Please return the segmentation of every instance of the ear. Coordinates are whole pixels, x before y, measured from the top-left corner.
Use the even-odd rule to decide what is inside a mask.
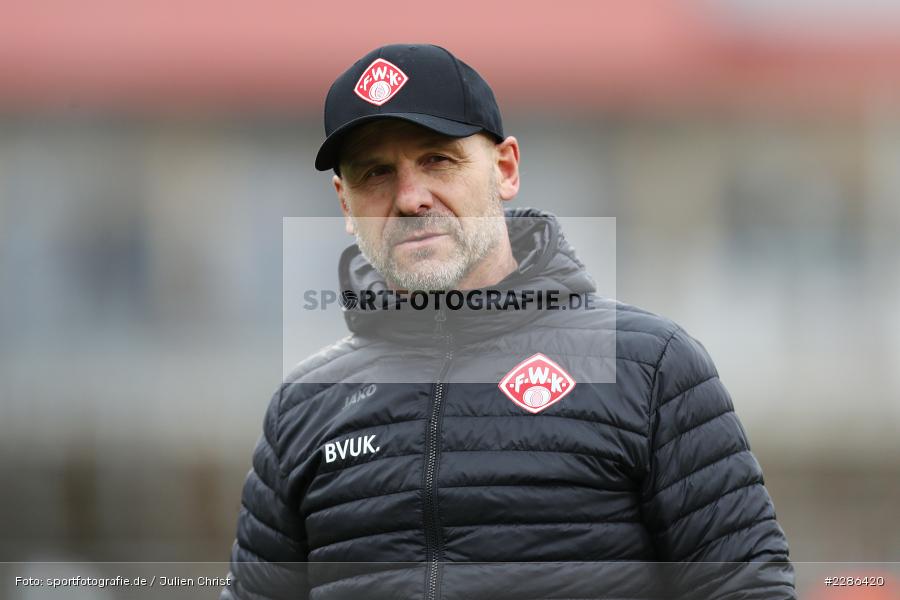
[[[496,156],[496,163],[499,174],[499,194],[502,200],[507,201],[512,200],[517,194],[519,190],[519,165],[520,155],[518,142],[515,137],[510,136],[495,146]]]
[[[336,193],[339,201],[340,208],[345,220],[345,231],[350,235],[355,235],[350,209],[345,193],[342,180],[338,175],[334,175],[332,181]]]

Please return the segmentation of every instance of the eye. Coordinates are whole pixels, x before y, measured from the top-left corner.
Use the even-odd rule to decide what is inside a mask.
[[[450,161],[450,158],[446,156],[438,154],[430,155],[425,159],[426,164],[438,164]]]
[[[380,165],[372,168],[365,173],[364,179],[369,179],[385,175],[390,172],[390,168],[385,165]]]

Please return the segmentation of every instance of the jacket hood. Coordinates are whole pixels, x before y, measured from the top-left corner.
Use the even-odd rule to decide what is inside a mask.
[[[506,223],[513,254],[518,264],[517,268],[500,282],[484,289],[520,292],[557,292],[561,301],[570,296],[596,292],[596,285],[564,236],[556,217],[550,213],[531,208],[514,208],[505,210]],[[538,316],[541,310],[534,307],[519,310],[491,311],[465,308],[458,310],[439,310],[431,302],[425,310],[417,310],[405,305],[399,309],[385,309],[377,302],[375,308],[348,307],[344,309],[345,320],[350,331],[357,334],[382,336],[402,343],[427,344],[433,339],[432,333],[447,329],[462,341],[499,334],[523,325]],[[357,245],[353,244],[343,251],[339,265],[339,280],[342,293],[370,290],[378,294],[389,290],[384,279],[363,256]]]

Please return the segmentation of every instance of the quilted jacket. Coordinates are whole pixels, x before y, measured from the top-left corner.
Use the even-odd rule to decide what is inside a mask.
[[[344,310],[351,335],[302,362],[271,399],[243,491],[230,575],[233,582],[222,591],[221,599],[456,598],[610,598],[614,597],[795,598],[788,545],[732,402],[703,346],[670,320],[600,296],[553,216],[531,209],[507,210],[507,222],[518,269],[497,286],[506,289],[558,290],[563,297],[581,294],[592,298],[585,310],[509,310],[485,316],[484,311]],[[538,413],[522,409],[497,388],[504,373],[538,352],[572,373],[576,385],[564,398]],[[342,289],[372,289],[384,283],[353,245],[341,257],[339,273]],[[585,374],[601,363],[615,367],[613,380],[598,381]]]

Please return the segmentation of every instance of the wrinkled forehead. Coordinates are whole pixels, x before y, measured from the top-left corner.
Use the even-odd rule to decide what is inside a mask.
[[[397,119],[384,119],[362,125],[350,132],[340,151],[340,163],[343,164],[391,149],[404,148],[414,149],[418,148],[437,147],[454,149],[458,151],[462,151],[462,141],[468,138],[457,138],[438,133],[424,127],[405,121]]]

